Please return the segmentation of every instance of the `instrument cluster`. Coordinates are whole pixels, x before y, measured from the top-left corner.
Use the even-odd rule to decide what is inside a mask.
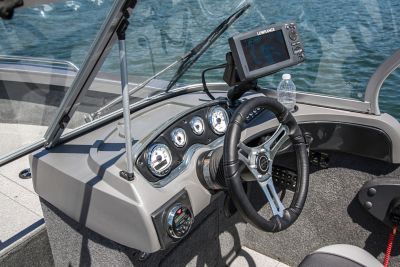
[[[137,162],[137,167],[144,177],[151,182],[156,182],[168,176],[172,170],[179,166],[183,162],[183,158],[189,148],[196,144],[208,145],[225,134],[229,123],[229,116],[226,108],[221,105],[204,107],[184,116],[177,120],[169,126],[157,137],[151,143],[139,156]]]

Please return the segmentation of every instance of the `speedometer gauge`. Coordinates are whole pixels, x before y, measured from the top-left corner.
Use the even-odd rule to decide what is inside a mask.
[[[165,176],[169,173],[172,162],[172,158],[170,149],[165,145],[163,144],[153,144],[148,150],[148,158],[147,156],[148,167],[153,174],[159,177]]]
[[[171,138],[176,147],[183,147],[185,146],[187,142],[187,138],[186,133],[182,128],[175,128],[171,133]]]
[[[205,127],[203,119],[200,117],[196,116],[191,119],[190,124],[192,130],[194,134],[198,135],[202,135],[205,129]]]
[[[219,135],[223,134],[226,132],[229,121],[229,118],[227,113],[226,110],[221,107],[217,106],[213,108],[209,112],[208,116],[208,120],[211,127],[214,132]]]

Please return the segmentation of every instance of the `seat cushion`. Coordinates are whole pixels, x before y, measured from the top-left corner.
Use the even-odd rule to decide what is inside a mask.
[[[300,263],[300,267],[318,267],[322,266],[327,267],[335,267],[339,266],[344,267],[360,267],[364,266],[371,267],[382,267],[382,265],[379,261],[366,251],[360,248],[355,246],[342,244],[337,244],[339,245],[334,245],[325,247],[318,250],[309,255]]]

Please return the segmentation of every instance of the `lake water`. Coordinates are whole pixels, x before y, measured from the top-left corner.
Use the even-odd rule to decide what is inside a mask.
[[[400,32],[400,0],[324,0],[297,0],[277,1],[255,0],[249,1],[252,5],[251,9],[232,26],[183,78],[181,82],[192,83],[200,83],[200,70],[224,62],[225,54],[228,50],[227,38],[240,32],[244,32],[256,27],[288,21],[296,21],[303,40],[307,59],[305,63],[285,70],[292,74],[295,83],[299,90],[326,94],[349,98],[362,99],[368,80],[378,66],[399,48]],[[167,65],[193,47],[238,6],[243,4],[244,0],[224,0],[220,1],[204,0],[149,0],[140,2],[132,15],[127,42],[130,73],[134,75],[149,76]],[[0,31],[2,35],[0,42],[0,54],[46,57],[69,60],[80,66],[93,40],[110,7],[111,0],[83,0],[79,1],[69,1],[27,9],[18,10],[13,21],[0,21]],[[380,103],[381,109],[400,119],[400,71],[396,70],[385,83],[381,92]],[[117,50],[114,48],[101,71],[118,72]],[[276,89],[282,72],[263,79],[262,84]],[[209,81],[221,81],[222,72],[215,71],[208,76]],[[170,72],[164,79],[171,77]]]

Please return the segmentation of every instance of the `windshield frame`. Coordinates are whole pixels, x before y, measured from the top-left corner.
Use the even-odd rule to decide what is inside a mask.
[[[136,4],[136,0],[127,0],[123,1],[114,1],[110,11],[95,39],[80,69],[77,74],[75,79],[70,88],[67,92],[59,108],[57,115],[47,130],[44,137],[45,141],[45,147],[48,148],[54,147],[63,133],[72,117],[78,107],[81,100],[90,88],[90,86],[98,73],[106,58],[117,39],[117,30],[126,18],[126,16],[131,14]]]

